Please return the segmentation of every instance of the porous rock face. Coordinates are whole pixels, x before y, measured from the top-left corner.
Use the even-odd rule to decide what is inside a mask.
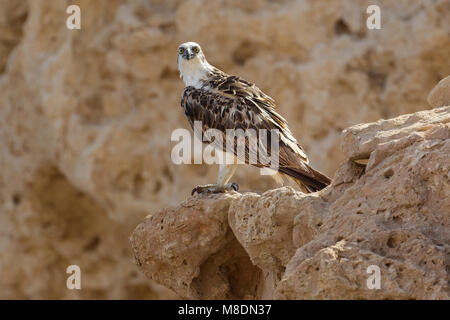
[[[288,119],[291,129],[304,147],[315,167],[332,176],[344,156],[339,150],[339,136],[342,129],[352,125],[425,109],[427,94],[436,83],[450,73],[448,32],[450,28],[449,1],[385,1],[381,3],[382,30],[368,30],[365,23],[368,1],[295,1],[103,0],[50,1],[46,0],[0,0],[0,298],[166,298],[174,295],[148,282],[131,263],[132,256],[126,240],[133,227],[148,214],[181,202],[195,185],[215,180],[216,167],[201,165],[174,165],[170,158],[172,130],[189,126],[178,104],[183,85],[174,62],[178,44],[193,39],[201,44],[210,62],[231,74],[237,74],[255,83],[278,102],[280,112]],[[276,185],[269,178],[264,179],[251,168],[239,169],[235,179],[243,190],[266,190]],[[65,285],[67,265],[78,264],[82,271],[82,290],[68,290]],[[81,9],[81,30],[67,30],[68,4],[78,4]]]
[[[234,192],[230,194],[192,197],[177,207],[160,211],[148,218],[136,228],[131,238],[134,253],[139,266],[148,277],[172,289],[183,297],[196,298],[351,299],[449,299],[450,239],[450,105],[373,123],[357,125],[343,131],[342,146],[347,159],[340,166],[331,185],[318,193],[304,194],[289,187],[270,190],[262,194]],[[380,287],[376,287],[374,268],[379,271]],[[366,166],[354,161],[367,158]]]
[[[193,299],[249,299],[256,298],[258,285],[261,275],[261,271],[253,265],[245,251],[236,239],[228,224],[228,213],[231,200],[241,196],[237,193],[207,197],[191,198],[177,207],[163,210],[149,217],[136,228],[131,239],[137,265],[141,267],[146,275],[159,283],[176,290],[181,296]]]

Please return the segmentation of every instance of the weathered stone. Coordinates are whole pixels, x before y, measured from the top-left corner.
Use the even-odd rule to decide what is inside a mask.
[[[426,96],[437,82],[450,74],[448,33],[450,29],[448,0],[426,2],[419,0],[382,2],[382,30],[367,30],[365,21],[367,2],[323,0],[291,1],[103,0],[78,0],[81,10],[81,30],[67,30],[66,25],[68,1],[40,0],[19,1],[0,0],[0,239],[0,298],[167,298],[175,295],[146,280],[131,263],[132,255],[126,240],[128,235],[145,216],[183,201],[195,185],[216,181],[216,167],[203,165],[174,165],[170,158],[172,130],[189,126],[179,106],[182,87],[175,62],[177,45],[190,39],[200,43],[211,63],[229,73],[239,75],[255,83],[278,102],[278,111],[287,119],[294,135],[304,147],[314,167],[332,176],[343,160],[347,161],[336,173],[334,190],[325,201],[314,197],[292,222],[294,236],[288,247],[278,252],[274,243],[268,258],[258,256],[258,247],[246,241],[248,233],[239,234],[243,246],[254,252],[253,260],[266,270],[262,278],[272,277],[278,282],[275,271],[284,265],[296,246],[301,246],[318,235],[323,215],[313,214],[358,180],[363,167],[347,162],[348,155],[340,152],[339,141],[342,129],[360,123],[366,123],[424,109],[427,105]],[[243,189],[261,193],[276,186],[271,178],[259,176],[258,169],[241,167],[233,180]],[[83,274],[83,290],[69,291],[65,286],[66,266],[79,263]],[[372,156],[373,167],[388,150],[378,149]],[[368,147],[357,146],[367,157],[381,140]],[[279,233],[291,227],[272,226],[275,243]],[[246,194],[247,201],[261,205],[260,199]],[[273,214],[275,220],[292,215],[287,212]],[[245,218],[245,213],[235,212],[237,220]],[[268,262],[280,258],[275,269]],[[429,98],[433,106],[443,100]],[[240,231],[250,230],[251,226],[239,226]],[[287,201],[293,205],[303,197]],[[266,286],[263,292],[275,293]]]
[[[247,299],[256,298],[261,275],[261,271],[251,263],[250,259],[234,236],[228,224],[228,210],[232,199],[239,198],[240,194],[234,193],[207,197],[191,198],[177,207],[161,211],[149,217],[135,229],[130,239],[137,264],[149,278],[172,289],[183,297],[191,299]]]
[[[450,104],[450,76],[448,76],[440,81],[429,94],[427,99],[429,103],[432,107],[449,106]]]
[[[374,140],[367,166],[356,165],[350,158],[342,164],[332,185],[317,193],[305,194],[287,187],[267,191],[261,195],[251,193],[194,197],[180,207],[161,211],[137,227],[131,241],[140,266],[148,277],[184,296],[192,298],[226,298],[230,286],[226,280],[219,284],[210,275],[220,275],[219,279],[230,279],[222,273],[230,271],[219,264],[209,264],[209,269],[203,267],[205,262],[223,255],[222,261],[230,261],[235,257],[245,262],[247,273],[240,272],[244,286],[240,289],[247,293],[251,282],[253,293],[246,298],[302,299],[449,299],[450,228],[450,124],[446,120],[450,114],[450,106],[360,126],[355,139],[342,141],[344,147],[361,150],[367,142],[359,136]],[[367,286],[373,272],[370,267],[380,271],[380,289]],[[226,243],[237,240],[242,246],[240,251],[224,250]],[[212,294],[196,291],[196,281],[201,281],[205,288],[216,288]],[[385,132],[384,139],[375,140],[377,134]],[[172,255],[163,254],[170,246]],[[425,130],[421,125],[432,123]]]

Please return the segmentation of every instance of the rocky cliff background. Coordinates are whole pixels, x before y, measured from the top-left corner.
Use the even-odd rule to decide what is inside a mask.
[[[202,165],[176,166],[170,160],[170,134],[176,128],[189,128],[178,104],[183,84],[177,75],[176,50],[179,43],[191,40],[201,44],[210,63],[228,72],[255,82],[278,102],[280,113],[286,117],[294,134],[304,147],[314,166],[332,176],[347,155],[340,150],[340,135],[344,128],[360,123],[370,122],[430,108],[426,96],[438,82],[450,73],[450,4],[447,0],[425,1],[334,1],[199,1],[90,0],[78,1],[42,0],[0,0],[0,298],[161,298],[176,297],[174,293],[145,279],[134,264],[128,240],[129,234],[146,215],[186,199],[193,186],[214,180],[217,168]],[[252,168],[238,169],[235,179],[243,190],[264,191],[276,185],[269,179],[260,177]],[[366,30],[366,8],[370,3],[381,6],[382,30]],[[82,271],[82,290],[67,290],[65,267],[78,264]],[[66,9],[71,3],[81,6],[82,30],[68,30]],[[287,281],[281,294],[296,292]],[[401,235],[392,241],[403,241]]]

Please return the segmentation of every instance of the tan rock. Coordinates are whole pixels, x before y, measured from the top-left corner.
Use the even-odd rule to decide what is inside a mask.
[[[433,107],[447,106],[450,105],[450,76],[448,76],[440,81],[433,89],[428,96],[427,100],[429,104]]]
[[[5,199],[5,208],[0,216],[0,229],[2,233],[0,256],[0,299],[138,299],[149,298],[156,299],[160,297],[175,298],[174,294],[164,287],[149,283],[136,269],[133,265],[128,243],[129,231],[121,224],[109,218],[104,210],[88,195],[78,190],[53,166],[39,168],[32,180],[23,190],[12,195],[11,199]],[[71,265],[80,266],[81,276],[81,290],[69,290],[66,285],[67,278],[71,275],[66,273],[66,268]]]
[[[450,149],[450,124],[437,124],[434,120],[445,120],[444,114],[450,115],[450,107],[407,115],[420,123],[424,117],[436,125],[425,131],[414,131],[410,129],[421,127],[416,123],[404,126],[405,116],[365,126],[354,139],[361,143],[356,149],[365,147],[365,140],[357,137],[366,137],[386,131],[392,131],[395,124],[400,125],[392,141],[380,141],[371,153],[367,167],[362,168],[350,161],[344,163],[338,171],[333,185],[322,192],[324,203],[312,215],[309,208],[297,215],[293,234],[317,234],[311,241],[296,241],[297,252],[286,267],[286,271],[276,290],[275,296],[282,299],[448,299],[449,295],[448,283],[450,204],[450,160],[448,156]],[[367,275],[366,270],[371,264],[381,269],[381,290],[370,290],[366,285]],[[321,222],[314,224],[302,222],[311,220],[312,216]],[[375,125],[379,130],[372,130]]]
[[[377,146],[384,143],[401,138],[410,133],[429,130],[438,124],[443,124],[450,123],[450,107],[442,107],[428,111],[424,111],[401,116],[394,119],[384,120],[380,120],[374,123],[365,124],[361,124],[345,129],[342,134],[342,139],[341,146],[346,157],[353,160],[358,159],[367,159]]]
[[[131,237],[131,242],[137,264],[149,278],[172,289],[183,297],[191,299],[250,299],[256,297],[261,271],[253,265],[245,252],[237,241],[228,225],[228,210],[232,199],[239,198],[240,194],[235,194],[215,195],[208,197],[191,198],[177,207],[161,211],[149,217],[136,228]]]
[[[182,202],[195,185],[214,181],[217,167],[202,165],[174,165],[170,159],[172,130],[189,126],[178,104],[183,84],[178,75],[175,59],[177,44],[190,40],[199,41],[212,64],[254,82],[276,100],[292,131],[304,147],[313,165],[331,176],[348,155],[340,152],[339,144],[341,131],[346,127],[425,109],[427,95],[437,82],[450,74],[448,33],[450,29],[448,0],[424,2],[420,0],[383,2],[381,30],[367,30],[365,23],[367,1],[253,1],[139,0],[132,1],[80,0],[82,30],[67,30],[67,1],[30,0],[26,1],[0,0],[0,240],[0,298],[161,298],[174,296],[141,277],[134,266],[130,266],[132,255],[124,239],[147,214]],[[253,260],[263,265],[267,277],[283,266],[293,251],[289,247],[277,253],[278,244],[271,249],[272,258],[259,257],[259,247],[247,242],[251,227],[239,226],[241,245],[255,254]],[[277,186],[270,178],[262,178],[253,168],[239,168],[235,178],[242,190],[262,192]],[[303,243],[316,236],[321,215],[313,215],[324,203],[307,197],[312,204],[309,215],[294,219],[293,224],[308,224],[312,228],[295,234],[292,243]],[[67,291],[64,283],[65,269],[75,259],[89,282],[89,290]],[[335,176],[345,185],[356,181],[361,168],[346,163]],[[264,214],[275,235],[291,227],[273,227],[277,220],[292,216],[290,212],[273,214],[266,210]],[[344,146],[367,157],[378,142],[370,142],[367,147],[352,142]],[[62,225],[62,229],[71,231],[68,244],[64,233],[46,233],[40,225]],[[80,249],[98,236],[100,244],[90,251]],[[245,203],[262,204],[252,195],[245,195]],[[235,212],[236,220],[245,219],[245,213]],[[281,260],[276,268],[268,262]],[[47,184],[52,194],[45,193]],[[47,199],[43,206],[39,199]]]

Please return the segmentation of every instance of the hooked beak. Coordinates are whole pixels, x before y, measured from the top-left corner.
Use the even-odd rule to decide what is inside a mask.
[[[195,54],[191,51],[189,50],[185,50],[185,51],[182,55],[183,58],[187,60],[192,60],[190,59],[194,58]]]

